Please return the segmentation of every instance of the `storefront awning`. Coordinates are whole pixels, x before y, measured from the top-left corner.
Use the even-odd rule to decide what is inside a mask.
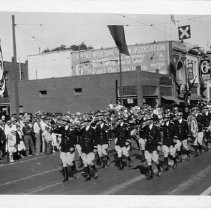
[[[204,99],[200,96],[196,94],[191,94],[191,97],[190,95],[188,99],[191,100],[202,100]]]
[[[173,96],[162,96],[163,99],[176,102],[177,103],[181,102],[183,101]]]

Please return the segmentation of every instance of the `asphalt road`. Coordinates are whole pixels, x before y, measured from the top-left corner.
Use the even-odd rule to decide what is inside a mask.
[[[145,171],[146,173],[146,164],[141,163],[138,150],[133,149],[132,153],[133,167],[127,167],[123,170],[119,170],[115,164],[112,151],[111,160],[111,166],[98,170],[99,178],[86,182],[80,172],[78,173],[76,180],[71,178],[68,182],[62,183],[63,178],[61,173],[59,173],[62,167],[59,154],[34,156],[28,158],[24,158],[14,163],[4,163],[0,164],[0,194],[3,195],[211,195],[211,151],[205,152],[200,156],[196,157],[191,156],[189,162],[183,154],[183,163],[178,163],[178,167],[175,169],[170,168],[168,172],[163,171],[161,177],[156,176],[156,167],[154,167],[155,174],[153,180],[146,180]],[[79,171],[83,168],[78,168]]]

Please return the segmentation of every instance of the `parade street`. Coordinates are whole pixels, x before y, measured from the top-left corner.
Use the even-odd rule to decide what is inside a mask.
[[[155,174],[153,180],[146,180],[146,176],[144,174],[146,171],[146,165],[139,160],[139,153],[137,149],[133,149],[132,156],[133,164],[132,168],[126,167],[122,170],[118,170],[114,163],[113,151],[111,151],[111,164],[109,167],[98,169],[98,179],[93,179],[89,181],[85,181],[84,177],[81,174],[82,169],[78,168],[77,179],[70,178],[68,182],[62,183],[62,174],[58,172],[62,169],[61,161],[59,157],[59,153],[55,153],[52,155],[47,155],[33,156],[26,158],[14,163],[2,163],[0,166],[0,194],[3,195],[24,195],[91,195],[211,195],[211,167],[210,163],[211,155],[211,151],[203,152],[201,156],[195,157],[192,154],[189,162],[184,154],[183,158],[183,162],[178,164],[176,169],[171,168],[166,172],[163,171],[161,177],[157,177],[155,167],[154,170]]]

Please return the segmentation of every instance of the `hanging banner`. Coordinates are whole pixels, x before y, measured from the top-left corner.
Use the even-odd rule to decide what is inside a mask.
[[[3,60],[3,56],[1,46],[1,42],[0,45],[0,96],[2,96],[2,98],[5,91],[5,81],[6,83],[4,76]]]
[[[201,60],[200,69],[201,74],[201,78],[203,81],[207,81],[210,80],[210,60],[204,59],[205,60]]]

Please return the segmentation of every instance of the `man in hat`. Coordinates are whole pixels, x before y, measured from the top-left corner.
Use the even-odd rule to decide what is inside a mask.
[[[29,125],[30,123],[28,119],[26,119],[23,121],[24,125],[23,128],[24,142],[26,149],[26,156],[29,156],[30,150],[31,150],[32,155],[35,155],[35,148],[34,143],[32,137],[33,130],[31,126]]]
[[[147,178],[148,180],[153,178],[153,174],[152,163],[153,161],[156,165],[158,170],[158,176],[161,176],[161,170],[159,162],[159,157],[157,149],[159,145],[160,143],[161,145],[161,136],[160,129],[155,125],[153,121],[155,120],[156,121],[158,119],[155,119],[149,116],[149,119],[148,117],[149,122],[145,130],[144,137],[146,142],[145,149],[145,156],[147,163],[149,171]]]
[[[199,154],[202,154],[202,148],[203,138],[204,122],[204,118],[202,112],[201,114],[198,107],[195,107],[194,112],[193,110],[193,114],[196,120],[198,127],[198,132],[194,138],[194,143],[193,147],[194,145],[195,155],[193,156],[198,156],[198,152],[197,149],[199,150]]]
[[[130,168],[132,163],[129,152],[130,151],[131,139],[130,139],[131,137],[129,128],[129,124],[127,122],[123,117],[119,117],[117,121],[118,121],[117,128],[116,126],[114,133],[115,131],[115,149],[116,149],[120,165],[119,166],[120,171],[121,170],[124,169],[123,158],[124,157],[125,157],[128,163],[128,165]]]
[[[210,127],[211,129],[210,125],[211,119],[211,114],[208,108],[206,107],[204,107],[203,112],[203,118],[204,118],[203,122],[204,128],[204,139],[205,147],[206,145],[205,151],[208,151],[208,143],[211,139],[211,131]]]
[[[169,114],[165,114],[163,120],[162,131],[163,135],[162,150],[164,155],[165,169],[167,171],[169,170],[168,159],[168,158],[173,159],[174,163],[173,168],[176,168],[177,164],[176,157],[176,149],[174,140],[175,128],[176,130],[175,125],[174,123],[170,121],[170,116]]]
[[[99,158],[101,162],[101,167],[104,168],[106,164],[108,166],[110,162],[110,159],[108,153],[108,144],[109,146],[108,139],[108,129],[109,129],[107,125],[106,125],[102,115],[99,115],[98,117],[98,121],[96,126],[95,139],[96,137],[97,150],[99,157]]]
[[[183,147],[186,152],[188,161],[190,158],[190,153],[188,144],[188,140],[187,140],[190,133],[189,127],[187,121],[183,119],[183,114],[182,112],[178,112],[176,116],[177,116],[177,120],[175,122],[176,129],[175,130],[175,138],[177,139],[177,143],[176,145],[178,157],[180,161],[181,162],[182,162],[181,151],[181,146],[183,146]]]
[[[85,118],[82,124],[82,128],[80,132],[80,139],[79,139],[81,147],[81,156],[83,163],[84,167],[84,171],[86,179],[86,181],[90,180],[91,179],[91,175],[90,168],[93,170],[94,174],[94,178],[96,179],[98,178],[97,169],[94,162],[95,157],[94,148],[96,144],[94,140],[94,131],[92,127],[91,126],[92,122],[90,118],[87,118],[86,120]]]
[[[61,141],[59,146],[60,152],[60,157],[62,161],[63,167],[63,173],[64,177],[63,182],[65,182],[69,180],[68,171],[68,166],[70,166],[73,173],[73,177],[76,178],[76,174],[77,172],[75,162],[75,147],[77,138],[77,134],[76,130],[74,130],[70,123],[70,122],[69,118],[65,117],[62,120],[64,125],[59,127],[56,129],[54,129],[54,132],[60,134],[61,134]]]

